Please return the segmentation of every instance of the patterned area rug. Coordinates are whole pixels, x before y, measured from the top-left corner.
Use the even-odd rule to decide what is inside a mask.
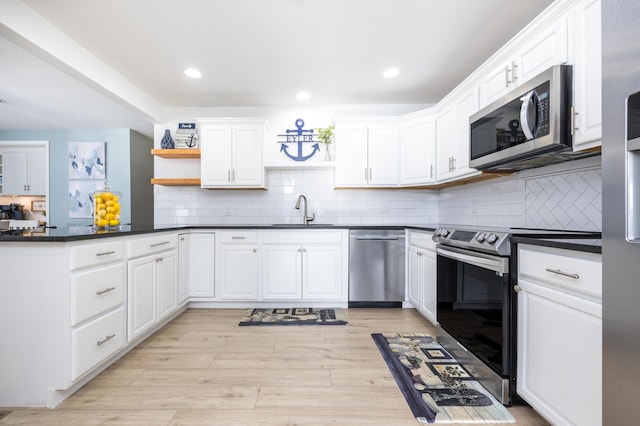
[[[249,309],[239,324],[241,326],[259,326],[282,325],[347,325],[346,315],[343,309],[339,308],[322,308],[318,309],[310,308],[261,308],[259,309]]]
[[[462,365],[428,334],[419,334],[386,333],[384,334],[371,334],[374,340],[402,393],[417,420],[424,423],[515,423],[515,420],[508,410],[487,392]]]

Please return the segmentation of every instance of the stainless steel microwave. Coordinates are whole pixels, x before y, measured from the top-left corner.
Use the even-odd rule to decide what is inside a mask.
[[[486,107],[470,117],[470,166],[479,170],[490,171],[516,171],[545,165],[576,158],[572,150],[572,67],[568,65],[558,65],[550,68]]]

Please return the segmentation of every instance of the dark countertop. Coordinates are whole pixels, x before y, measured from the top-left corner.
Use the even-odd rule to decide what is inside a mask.
[[[85,226],[50,228],[34,230],[0,232],[0,243],[7,242],[67,242],[146,234],[160,232],[216,229],[229,230],[256,229],[265,230],[364,229],[408,229],[422,231],[433,231],[441,226],[437,224],[391,225],[352,225],[344,224],[336,225],[316,223],[306,226],[299,224],[251,225],[217,225],[166,227],[155,227],[151,225],[127,226],[122,226],[120,230],[95,230],[90,226]],[[597,232],[590,233],[543,230],[530,230],[519,232],[513,229],[512,243],[530,244],[574,250],[598,253],[602,253],[601,234]]]

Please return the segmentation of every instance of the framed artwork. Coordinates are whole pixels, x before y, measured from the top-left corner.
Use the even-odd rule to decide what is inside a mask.
[[[106,173],[105,142],[68,142],[68,167],[69,179],[106,179]]]
[[[33,200],[31,203],[31,211],[34,212],[45,212],[46,210],[46,201],[44,200]]]
[[[459,380],[474,380],[473,376],[464,369],[460,364],[454,363],[427,363],[427,366],[437,375],[441,377],[448,377]]]
[[[427,348],[421,348],[421,351],[430,359],[452,359],[452,358],[444,349],[440,348],[433,349]]]
[[[104,181],[69,181],[69,196],[68,200],[69,212],[69,218],[92,218],[93,201],[90,195],[95,191],[104,188]]]

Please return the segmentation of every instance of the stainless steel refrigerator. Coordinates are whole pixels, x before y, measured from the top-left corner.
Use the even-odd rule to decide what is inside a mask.
[[[602,194],[603,216],[603,425],[640,425],[640,65],[640,0],[602,0],[602,62],[603,126],[602,169],[603,182]]]

